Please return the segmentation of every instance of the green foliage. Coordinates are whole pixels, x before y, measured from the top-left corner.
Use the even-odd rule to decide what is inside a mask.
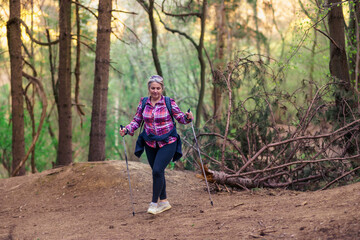
[[[11,139],[12,133],[12,127],[10,121],[9,115],[10,115],[6,108],[7,107],[3,105],[1,106],[0,107],[0,130],[1,128],[0,135],[0,164],[4,166],[6,166],[6,168],[10,169],[11,165],[11,157],[12,137]],[[4,172],[0,171],[0,178],[5,177],[7,177]]]
[[[57,152],[56,154],[57,139],[49,139],[48,134],[49,123],[45,122],[41,131],[40,136],[35,147],[35,159],[36,169],[40,172],[52,168],[52,163],[55,163],[56,156]]]

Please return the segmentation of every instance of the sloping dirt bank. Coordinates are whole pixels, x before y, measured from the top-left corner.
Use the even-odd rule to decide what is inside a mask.
[[[297,192],[293,191],[261,189],[249,192],[212,192],[214,207],[211,206],[203,181],[195,177],[195,173],[189,172],[167,170],[167,179],[168,199],[174,208],[155,217],[146,213],[152,192],[151,173],[148,165],[136,162],[129,163],[134,198],[135,216],[132,215],[125,161],[109,161],[99,163],[77,163],[67,167],[55,169],[32,175],[7,179],[0,179],[0,239],[162,239],[333,239],[360,239],[360,183],[319,192]]]

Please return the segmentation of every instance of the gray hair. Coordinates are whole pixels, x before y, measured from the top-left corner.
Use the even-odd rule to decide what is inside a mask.
[[[163,90],[164,88],[163,78],[161,76],[157,75],[154,75],[150,77],[148,81],[148,88],[150,88],[151,83],[155,82],[160,84],[162,87]]]

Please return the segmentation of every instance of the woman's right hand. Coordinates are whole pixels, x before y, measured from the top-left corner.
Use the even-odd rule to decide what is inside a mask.
[[[119,133],[122,137],[126,135],[127,131],[128,130],[124,127],[125,128],[121,128],[119,129]]]

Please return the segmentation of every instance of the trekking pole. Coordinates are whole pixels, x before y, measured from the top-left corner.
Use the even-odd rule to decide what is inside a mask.
[[[195,141],[197,150],[199,155],[202,171],[204,176],[207,188],[207,190],[208,192],[211,205],[213,206],[213,202],[211,196],[208,183],[204,167],[202,160],[200,151],[198,143],[196,136],[195,130],[194,129],[193,122],[191,119],[191,125],[194,136]],[[189,113],[190,111],[190,107],[187,112]]]
[[[126,162],[127,172],[129,184],[130,193],[131,203],[132,201],[133,216],[135,216],[134,204],[133,200],[132,191],[130,179],[130,177],[128,163],[127,157],[126,146],[124,138],[124,136],[121,138],[123,138],[123,142],[125,154],[125,158]],[[120,124],[121,129],[121,131],[124,127],[121,125]]]

